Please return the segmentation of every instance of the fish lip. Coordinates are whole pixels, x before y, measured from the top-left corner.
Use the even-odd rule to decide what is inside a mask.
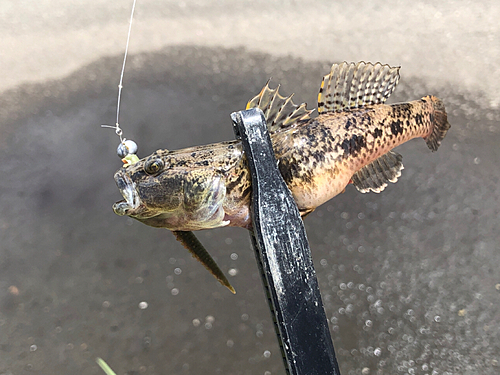
[[[129,214],[129,210],[136,210],[140,205],[140,199],[137,192],[135,183],[121,170],[120,170],[115,173],[114,178],[117,186],[124,199],[118,202],[113,205],[113,209],[116,214],[121,216]]]

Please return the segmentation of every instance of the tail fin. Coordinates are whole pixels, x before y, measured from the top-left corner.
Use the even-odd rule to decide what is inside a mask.
[[[430,135],[424,138],[428,147],[433,151],[436,151],[440,145],[451,125],[449,124],[447,118],[447,114],[443,102],[435,96],[427,96],[421,99],[431,103],[434,110],[433,117],[433,129]]]

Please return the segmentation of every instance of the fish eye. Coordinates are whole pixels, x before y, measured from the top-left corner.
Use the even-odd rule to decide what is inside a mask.
[[[152,175],[158,174],[160,172],[164,169],[164,163],[162,159],[160,158],[156,158],[158,159],[151,159],[145,162],[144,170],[147,174]]]

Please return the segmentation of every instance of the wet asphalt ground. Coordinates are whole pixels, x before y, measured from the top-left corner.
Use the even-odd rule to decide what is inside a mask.
[[[247,231],[231,228],[199,232],[199,237],[230,277],[237,294],[232,295],[209,275],[166,230],[154,229],[112,213],[111,204],[121,198],[111,176],[121,164],[115,152],[118,140],[112,131],[99,129],[99,124],[115,122],[116,84],[122,56],[103,57],[63,78],[16,86],[1,93],[0,186],[0,374],[102,374],[93,360],[99,355],[119,374],[284,374],[281,359]],[[500,168],[500,112],[484,94],[453,84],[436,85],[416,76],[405,77],[403,65],[402,78],[390,102],[412,100],[431,93],[444,100],[452,127],[438,152],[432,154],[422,140],[414,140],[398,148],[405,166],[399,181],[380,194],[361,194],[352,187],[315,211],[305,221],[327,315],[342,374],[497,374],[500,370]],[[130,55],[121,115],[125,136],[137,141],[141,157],[159,148],[175,149],[234,138],[229,113],[243,109],[246,101],[258,92],[271,75],[285,93],[295,92],[296,102],[305,101],[314,108],[319,83],[331,64],[346,59],[342,54],[315,61],[251,52],[243,48],[176,46]]]

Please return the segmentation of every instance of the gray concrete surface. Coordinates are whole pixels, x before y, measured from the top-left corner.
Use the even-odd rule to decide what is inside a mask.
[[[410,100],[426,94],[438,95],[446,103],[452,128],[439,151],[432,155],[420,139],[398,148],[406,165],[399,182],[379,194],[359,194],[352,187],[308,217],[306,224],[342,374],[497,374],[500,369],[500,259],[499,122],[499,5],[495,2],[386,2],[378,5],[362,2],[196,2],[139,1],[132,38],[130,63],[126,73],[121,121],[126,136],[138,141],[141,156],[160,148],[174,148],[232,139],[229,113],[242,108],[270,77],[298,99],[313,104],[320,80],[332,62],[347,60],[379,61],[402,65],[402,79],[392,100]],[[0,184],[0,374],[102,374],[93,360],[99,355],[120,374],[283,374],[281,359],[246,231],[227,229],[200,232],[200,237],[225,270],[234,269],[231,281],[239,293],[231,296],[165,232],[114,215],[110,205],[120,197],[111,177],[120,164],[115,152],[117,139],[113,132],[99,129],[100,123],[114,123],[117,86],[130,4],[121,1],[49,1],[0,3],[0,69],[4,74],[0,83],[0,153],[2,178]]]
[[[499,4],[496,0],[474,1],[414,1],[411,5],[404,1],[373,2],[356,0],[342,1],[294,1],[290,0],[272,1],[262,0],[218,1],[138,0],[131,47],[131,52],[153,51],[166,46],[188,44],[208,46],[237,47],[244,46],[252,51],[259,51],[281,56],[289,55],[310,61],[340,59],[349,61],[370,60],[403,66],[406,77],[416,76],[424,79],[430,87],[437,88],[447,83],[488,94],[485,105],[500,106],[500,82]],[[9,73],[0,81],[0,89],[11,88],[21,82],[40,82],[50,78],[60,78],[103,56],[119,54],[123,51],[132,1],[86,0],[72,1],[66,0],[14,1],[3,0],[0,6],[0,52],[0,71]]]

